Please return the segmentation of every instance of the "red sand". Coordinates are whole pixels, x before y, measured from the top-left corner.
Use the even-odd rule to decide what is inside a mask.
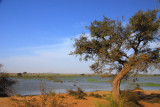
[[[96,104],[100,103],[104,105],[105,105],[109,104],[109,100],[108,102],[105,98],[97,98],[89,96],[84,97],[86,98],[85,100],[81,99],[75,99],[75,97],[74,96],[70,96],[67,94],[57,94],[55,95],[56,97],[56,101],[58,98],[58,101],[62,101],[62,104],[65,104],[66,107],[95,107],[96,105]],[[25,101],[31,101],[31,99],[39,103],[43,101],[40,100],[42,100],[42,96],[41,95],[37,95],[37,96],[18,97],[14,96],[10,97],[0,97],[0,107],[17,107],[21,104],[22,105],[24,104],[22,104],[24,100],[25,98]],[[153,102],[155,103],[148,102],[148,99],[144,99],[139,101],[139,103],[145,107],[160,107],[160,90],[156,90],[152,91],[148,90],[136,90],[140,93],[147,98],[156,98],[158,102]],[[111,94],[111,91],[98,91],[93,93],[97,93],[101,95],[107,95]],[[50,107],[50,99],[46,99],[48,100],[46,102],[48,107]],[[88,95],[92,92],[86,92]],[[16,101],[12,100],[14,99],[18,100]]]

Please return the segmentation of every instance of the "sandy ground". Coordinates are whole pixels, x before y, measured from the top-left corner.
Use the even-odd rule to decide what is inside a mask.
[[[95,107],[100,103],[104,105],[110,104],[108,103],[110,102],[105,99],[107,98],[97,98],[88,95],[91,93],[92,92],[87,92],[88,97],[87,95],[85,98],[86,99],[77,99],[73,96],[71,96],[67,94],[56,94],[53,100],[53,96],[51,97],[45,97],[41,95],[33,96],[20,97],[16,96],[8,97],[0,97],[0,107],[15,107],[29,106],[29,104],[32,104],[32,102],[36,102],[37,106],[42,105],[42,103],[47,105],[47,107],[52,107],[51,101],[52,103],[57,103],[57,105],[59,105],[63,104],[63,106],[68,107]],[[136,92],[141,96],[141,100],[139,100],[139,103],[145,107],[160,107],[160,90],[156,90],[152,91],[148,90],[138,90],[134,91]],[[111,95],[111,91],[97,91],[92,93],[98,93],[100,95],[104,96]],[[58,101],[59,102],[54,102],[54,101]],[[25,102],[25,106],[24,104]]]

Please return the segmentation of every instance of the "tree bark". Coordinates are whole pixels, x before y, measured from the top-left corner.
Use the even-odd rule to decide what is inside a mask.
[[[118,74],[114,80],[112,84],[112,94],[115,101],[116,102],[118,103],[119,102],[120,92],[120,85],[121,81],[126,74],[131,70],[131,66],[128,64],[124,64],[124,66],[120,72]]]

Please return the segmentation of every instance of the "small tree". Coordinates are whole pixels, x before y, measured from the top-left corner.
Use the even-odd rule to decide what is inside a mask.
[[[103,21],[99,21],[95,20],[95,21],[91,23],[91,25],[87,27],[90,31],[90,36],[85,36],[87,35],[83,34],[77,39],[75,39],[74,48],[76,49],[70,54],[73,55],[81,55],[80,59],[87,61],[89,59],[90,59],[96,62],[94,64],[90,66],[93,71],[99,73],[100,73],[107,70],[108,71],[117,71],[117,75],[112,84],[112,93],[116,102],[119,102],[120,90],[120,85],[121,81],[126,74],[130,71],[138,72],[141,71],[147,71],[149,66],[150,67],[158,67],[160,63],[160,50],[159,52],[160,47],[158,45],[156,46],[152,46],[152,43],[159,43],[160,41],[160,32],[157,31],[159,30],[160,31],[160,17],[157,17],[157,14],[158,10],[149,10],[145,12],[141,10],[129,19],[129,23],[125,25],[119,20],[112,20],[108,18],[104,17]]]
[[[4,97],[8,96],[8,93],[11,92],[12,92],[11,87],[14,83],[15,85],[15,81],[11,79],[9,79],[9,75],[8,74],[3,72],[2,70],[1,72],[1,68],[0,71],[0,97]],[[2,67],[1,63],[0,65],[0,68]]]
[[[22,75],[22,73],[17,73],[17,76],[21,77]]]
[[[23,72],[23,74],[27,74],[27,72]]]

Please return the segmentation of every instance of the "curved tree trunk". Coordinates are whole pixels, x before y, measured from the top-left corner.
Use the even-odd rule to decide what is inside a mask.
[[[120,85],[121,81],[126,74],[131,70],[131,66],[127,64],[124,64],[124,67],[122,69],[118,74],[114,80],[112,84],[112,94],[114,98],[114,100],[118,103],[119,102],[120,90]]]

